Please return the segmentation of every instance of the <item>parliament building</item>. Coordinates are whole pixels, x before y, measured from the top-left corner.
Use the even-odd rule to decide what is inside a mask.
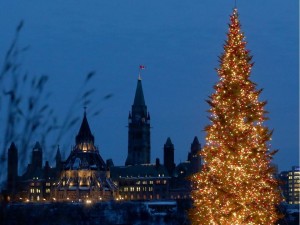
[[[18,147],[12,142],[9,148],[8,153],[7,184],[5,192],[9,201],[42,202],[68,201],[75,202],[93,202],[115,200],[121,201],[134,200],[159,200],[182,199],[190,198],[191,184],[188,178],[194,173],[200,171],[201,167],[201,158],[199,154],[202,149],[197,137],[194,138],[191,144],[190,152],[187,152],[187,160],[177,165],[174,161],[175,148],[170,138],[167,138],[163,148],[164,157],[162,162],[157,158],[154,163],[151,163],[150,114],[148,111],[144,96],[141,79],[139,77],[137,84],[135,95],[132,107],[128,117],[128,153],[124,166],[114,166],[113,161],[109,160],[104,161],[95,145],[93,136],[85,111],[83,117],[82,122],[75,140],[75,144],[66,160],[62,159],[59,147],[56,154],[54,167],[50,167],[48,160],[43,165],[43,149],[37,141],[31,152],[31,161],[23,174],[18,175]]]

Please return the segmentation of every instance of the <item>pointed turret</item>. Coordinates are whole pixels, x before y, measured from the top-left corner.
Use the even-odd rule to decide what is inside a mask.
[[[191,145],[191,153],[193,154],[197,154],[201,149],[201,145],[197,137],[198,136],[195,136],[193,141]]]
[[[189,154],[188,155],[188,161],[190,161],[192,166],[192,173],[199,172],[201,168],[201,158],[200,153],[201,149],[201,145],[196,135],[191,145],[191,150]]]
[[[61,155],[59,146],[58,145],[57,152],[55,157],[56,165],[56,169],[59,170],[61,169],[62,163]]]
[[[86,116],[86,112],[85,110],[84,115],[79,131],[77,136],[76,137],[76,145],[83,144],[83,143],[87,143],[94,144],[94,137],[91,132],[88,121]]]
[[[33,151],[42,151],[42,149],[40,143],[37,141],[34,146],[33,149]]]
[[[164,165],[167,169],[170,176],[172,176],[175,167],[174,158],[174,146],[170,138],[171,137],[168,137],[166,143],[164,145]]]
[[[38,168],[42,168],[43,157],[42,148],[39,142],[36,142],[33,148],[32,153],[32,162],[31,162],[33,166],[34,169]]]
[[[15,142],[12,142],[8,150],[8,165],[7,184],[7,188],[10,193],[14,193],[16,191],[16,187],[18,175],[18,151],[14,143]]]
[[[166,147],[170,147],[174,148],[174,146],[170,138],[171,137],[168,137],[166,142],[164,146]]]
[[[60,148],[58,144],[57,152],[55,157],[56,161],[61,161],[61,157]]]

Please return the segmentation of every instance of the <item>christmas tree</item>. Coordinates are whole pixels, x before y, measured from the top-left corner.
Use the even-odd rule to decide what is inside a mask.
[[[208,102],[211,107],[209,111],[211,124],[205,128],[207,133],[205,146],[201,154],[205,162],[201,172],[195,174],[192,178],[195,189],[192,193],[194,205],[190,212],[191,224],[218,224],[222,225],[257,224],[273,224],[280,216],[277,212],[276,207],[281,200],[277,182],[273,176],[274,170],[270,162],[275,151],[268,150],[272,132],[262,123],[266,120],[265,102],[259,101],[260,90],[256,90],[256,84],[249,79],[252,66],[251,57],[246,47],[245,37],[241,30],[237,9],[234,9],[230,19],[229,30],[224,48],[224,52],[220,58],[220,66],[217,70],[220,80],[214,87],[215,91],[210,97]]]

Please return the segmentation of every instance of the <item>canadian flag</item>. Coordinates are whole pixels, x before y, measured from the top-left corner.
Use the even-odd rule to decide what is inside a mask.
[[[144,65],[140,65],[139,68],[141,70],[145,69],[145,66]]]

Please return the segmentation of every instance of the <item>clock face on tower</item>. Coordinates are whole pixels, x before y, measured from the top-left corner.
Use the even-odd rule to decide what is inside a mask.
[[[140,115],[136,115],[135,118],[138,122],[139,121],[141,117]]]

